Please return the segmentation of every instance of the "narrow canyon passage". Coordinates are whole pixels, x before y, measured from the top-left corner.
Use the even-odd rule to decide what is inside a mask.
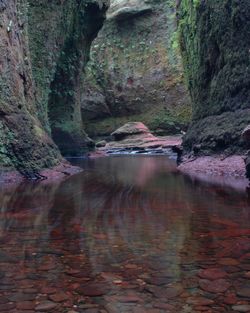
[[[250,312],[250,183],[250,97],[250,0],[208,0],[0,0],[0,313],[219,313]]]
[[[15,188],[7,187],[0,191],[0,245],[0,312],[67,312],[112,313],[125,312],[141,313],[182,312],[250,312],[250,306],[250,253],[249,200],[246,194],[225,187],[197,181],[178,173],[175,162],[164,156],[118,156],[74,162],[84,167],[84,171],[60,183],[23,184]]]

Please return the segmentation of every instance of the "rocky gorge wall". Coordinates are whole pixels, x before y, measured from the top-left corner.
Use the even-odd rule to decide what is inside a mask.
[[[203,154],[226,153],[224,154],[245,153],[246,147],[241,137],[242,130],[250,123],[250,55],[249,51],[250,43],[250,4],[248,0],[237,1],[233,0],[209,1],[195,0],[183,0],[178,2],[178,20],[181,38],[181,47],[185,70],[186,81],[191,95],[193,107],[193,122],[184,139],[184,147],[187,153],[192,151],[199,155]]]
[[[187,128],[191,114],[189,97],[183,82],[183,72],[181,58],[178,48],[176,17],[176,5],[175,0],[112,0],[104,25],[94,42],[91,51],[91,59],[87,66],[81,101],[81,110],[85,128],[90,137],[106,136],[128,121],[140,121],[146,124],[151,130],[165,134],[179,133]]]
[[[79,93],[79,87],[82,77],[83,70],[88,58],[90,45],[103,23],[108,3],[104,0],[70,0],[66,1],[52,0],[0,0],[0,139],[0,166],[3,170],[16,169],[24,173],[31,172],[58,164],[62,159],[59,149],[65,154],[81,153],[88,140],[82,126],[80,110]]]

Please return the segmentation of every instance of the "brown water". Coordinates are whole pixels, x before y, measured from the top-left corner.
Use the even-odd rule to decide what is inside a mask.
[[[26,184],[0,191],[0,312],[85,312],[90,313],[119,312],[149,313],[172,312],[180,313],[191,312],[250,312],[250,205],[247,195],[228,188],[199,182],[178,173],[173,162],[162,156],[124,156],[82,161],[81,165],[85,168],[84,172],[69,178],[65,182],[51,184]]]

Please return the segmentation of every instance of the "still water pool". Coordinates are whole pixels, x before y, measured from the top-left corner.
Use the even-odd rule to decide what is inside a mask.
[[[59,183],[28,183],[0,190],[0,312],[26,313],[31,312],[49,312],[122,313],[130,312],[137,313],[234,312],[250,312],[250,203],[247,194],[213,184],[201,182],[183,175],[176,170],[175,163],[164,156],[121,156],[74,162],[84,167],[84,171]]]

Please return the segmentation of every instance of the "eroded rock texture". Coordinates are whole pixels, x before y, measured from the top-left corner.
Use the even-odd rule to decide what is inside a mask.
[[[206,1],[196,0],[181,0],[179,4],[179,25],[181,33],[181,45],[187,82],[191,94],[193,106],[193,122],[185,138],[184,143],[186,150],[191,151],[195,146],[196,152],[203,154],[226,152],[231,153],[238,153],[244,151],[245,145],[241,137],[241,132],[250,122],[250,56],[249,52],[250,42],[250,4],[248,0],[237,1],[227,0],[216,1],[210,0]]]
[[[85,135],[82,129],[78,96],[78,89],[84,66],[87,60],[91,43],[104,20],[107,7],[106,1],[88,0],[77,1],[73,0],[64,1],[30,0],[0,0],[0,154],[0,167],[5,168],[15,168],[22,172],[34,171],[57,164],[62,158],[58,149],[51,138],[51,131],[53,138],[63,153],[71,153],[80,152],[84,146]]]
[[[84,85],[84,91],[81,101],[82,115],[87,132],[91,137],[107,135],[128,121],[142,121],[152,130],[165,134],[172,133],[177,133],[186,128],[190,117],[189,97],[183,83],[181,59],[177,43],[175,0],[112,0],[104,26],[95,40],[91,49],[91,62],[87,65],[86,78]]]

